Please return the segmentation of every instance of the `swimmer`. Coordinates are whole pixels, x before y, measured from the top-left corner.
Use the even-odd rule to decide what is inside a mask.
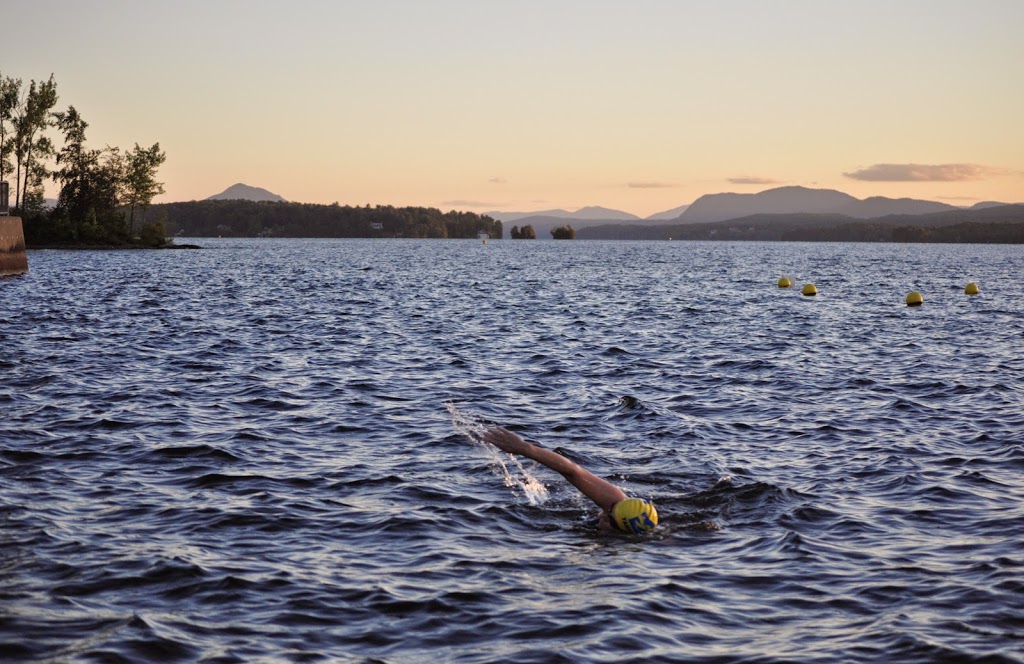
[[[508,453],[521,455],[542,464],[559,473],[591,500],[601,509],[598,525],[602,530],[642,533],[654,529],[658,522],[658,516],[653,504],[638,498],[630,498],[620,489],[609,482],[600,478],[563,456],[526,441],[519,436],[501,427],[496,427],[487,430],[482,436],[483,440]]]

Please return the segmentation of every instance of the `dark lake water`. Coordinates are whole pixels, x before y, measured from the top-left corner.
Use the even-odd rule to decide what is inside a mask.
[[[30,274],[0,281],[0,660],[59,662],[439,662],[1024,661],[1024,248],[971,245],[259,240],[200,240],[203,251],[30,252]],[[473,441],[482,423],[502,423],[657,504],[663,524],[649,537],[615,535],[595,529],[595,509],[556,474]],[[922,308],[903,305],[911,290],[923,292]],[[800,297],[804,282],[817,284],[817,298]],[[980,296],[962,293],[968,280],[980,284]],[[775,287],[785,273],[798,288]]]

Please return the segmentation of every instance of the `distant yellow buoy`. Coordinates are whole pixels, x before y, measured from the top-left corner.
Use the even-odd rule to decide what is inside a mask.
[[[923,298],[920,292],[915,291],[908,294],[906,298],[906,302],[907,306],[920,306],[923,302]]]
[[[784,276],[779,279],[777,284],[779,288],[790,288],[792,285],[791,281],[788,277]]]
[[[817,290],[814,284],[807,283],[803,286],[802,291],[802,295],[807,296],[813,296],[817,295]]]
[[[979,294],[979,287],[975,282],[971,282],[966,285],[964,293],[970,295],[975,295]]]

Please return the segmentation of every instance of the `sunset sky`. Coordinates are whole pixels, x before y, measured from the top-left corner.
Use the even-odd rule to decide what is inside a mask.
[[[856,196],[910,196],[966,205],[982,200],[1024,201],[1024,3],[1020,0],[898,0],[841,2],[762,0],[614,2],[598,0],[335,1],[205,0],[148,1],[35,0],[5,3],[0,13],[0,74],[30,80],[56,75],[61,109],[73,104],[90,125],[87,136],[92,147],[161,144],[169,158],[159,173],[167,191],[160,201],[203,199],[239,181],[271,190],[290,200],[316,203],[420,205],[471,210],[533,210],[601,205],[645,216],[721,191],[754,192],[784,184],[839,189]]]

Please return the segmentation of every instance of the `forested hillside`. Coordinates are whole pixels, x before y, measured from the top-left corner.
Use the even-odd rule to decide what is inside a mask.
[[[994,207],[919,215],[894,215],[865,220],[834,214],[761,214],[720,222],[644,226],[625,224],[600,226],[581,229],[577,236],[582,239],[648,240],[743,240],[768,241],[905,242],[976,243],[1024,244],[1024,205],[1003,205]]]
[[[152,216],[164,219],[168,234],[192,237],[263,237],[456,238],[476,238],[481,231],[493,238],[502,238],[502,223],[491,218],[473,213],[452,211],[444,213],[435,208],[382,206],[364,207],[236,200],[206,200],[153,205],[151,211]]]

